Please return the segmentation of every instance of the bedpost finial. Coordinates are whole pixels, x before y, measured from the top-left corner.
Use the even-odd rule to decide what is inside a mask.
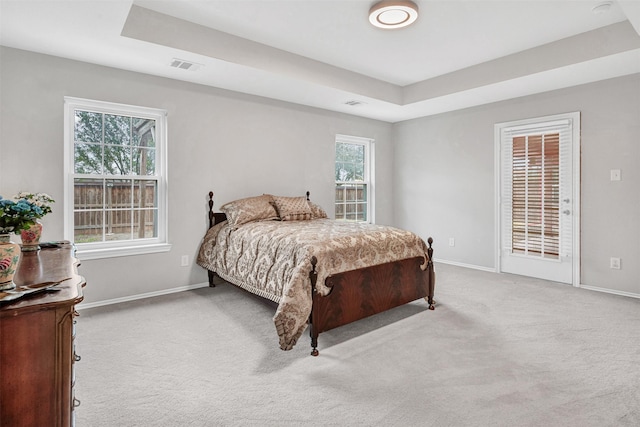
[[[429,246],[430,247],[431,247],[433,242],[433,238],[431,237],[429,237],[427,241],[427,242]]]
[[[310,191],[307,191],[306,194],[307,201],[311,200],[310,199]]]
[[[213,204],[214,206],[213,195],[214,195],[213,191],[209,191],[208,196],[209,194],[208,206],[209,228],[211,228],[215,223],[215,216],[213,212]]]

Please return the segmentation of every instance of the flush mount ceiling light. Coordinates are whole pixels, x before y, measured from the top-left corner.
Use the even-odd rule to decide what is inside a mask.
[[[369,20],[372,25],[381,28],[390,29],[406,27],[414,22],[418,16],[418,7],[414,2],[398,0],[399,1],[384,0],[373,5],[369,12]]]

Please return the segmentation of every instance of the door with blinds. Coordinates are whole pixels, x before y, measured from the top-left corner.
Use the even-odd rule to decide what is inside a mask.
[[[566,114],[523,121],[506,123],[496,125],[496,142],[499,159],[499,198],[499,250],[498,259],[499,271],[579,285],[579,113]]]

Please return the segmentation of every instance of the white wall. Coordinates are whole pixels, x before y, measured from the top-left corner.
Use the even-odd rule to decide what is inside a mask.
[[[576,111],[581,111],[582,222],[581,263],[581,281],[583,285],[640,295],[640,152],[640,74],[624,77],[404,122],[394,124],[394,194],[396,225],[415,231],[424,237],[433,236],[436,259],[495,269],[494,184],[494,123]],[[621,257],[622,270],[610,270],[609,257]],[[622,181],[610,182],[610,169],[622,169]],[[455,247],[448,247],[449,237],[455,237]]]
[[[0,91],[1,107],[0,140],[0,194],[8,198],[19,190],[46,192],[55,198],[54,212],[43,219],[45,240],[63,239],[63,97],[69,96],[159,108],[168,110],[169,145],[169,229],[172,250],[168,253],[83,261],[79,272],[86,277],[85,302],[102,301],[206,282],[206,272],[198,266],[180,267],[181,256],[186,254],[193,261],[206,228],[207,192],[213,189],[218,209],[226,201],[267,192],[280,195],[302,195],[309,190],[313,199],[331,213],[333,204],[334,141],[337,133],[376,139],[376,163],[377,181],[376,218],[378,223],[391,223],[393,219],[391,124],[320,110],[202,86],[2,47],[0,51]]]

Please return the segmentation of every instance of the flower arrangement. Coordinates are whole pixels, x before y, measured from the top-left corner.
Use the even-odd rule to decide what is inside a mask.
[[[14,195],[13,199],[17,201],[24,200],[34,205],[35,205],[34,213],[36,214],[36,218],[41,218],[47,214],[52,212],[51,204],[55,202],[55,200],[45,193],[41,193],[19,192],[18,194]]]
[[[52,211],[51,205],[54,201],[50,196],[44,193],[38,193],[20,192],[11,199],[5,199],[0,195],[0,234],[18,233],[22,230],[26,230],[39,218],[44,216]]]

